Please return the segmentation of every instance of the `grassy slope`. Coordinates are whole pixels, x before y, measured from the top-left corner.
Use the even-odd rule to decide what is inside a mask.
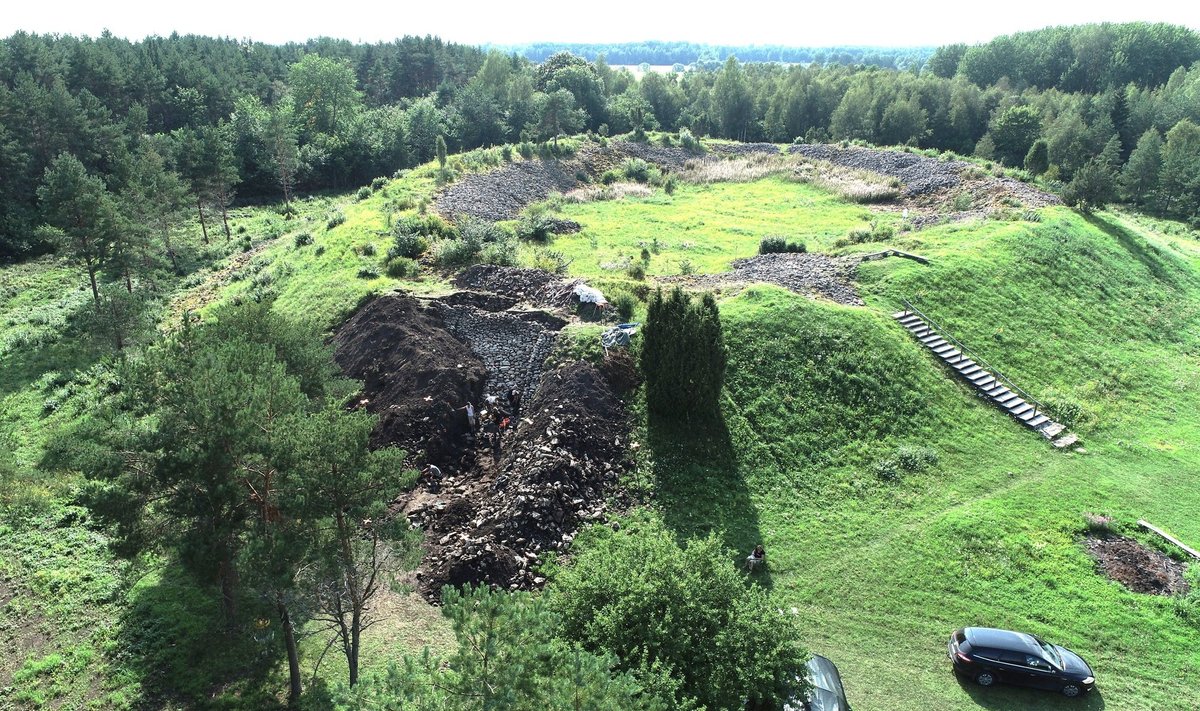
[[[895,259],[867,266],[862,276],[870,309],[850,309],[814,302],[770,287],[752,289],[722,305],[732,357],[723,408],[725,437],[709,435],[690,452],[651,426],[648,434],[665,517],[683,536],[719,527],[739,550],[761,539],[772,554],[768,580],[783,607],[795,607],[810,629],[810,646],[839,662],[855,709],[993,708],[1002,709],[1058,708],[1063,702],[1052,695],[1017,689],[984,691],[956,683],[944,658],[944,639],[957,625],[976,624],[1026,629],[1078,650],[1096,667],[1102,693],[1083,702],[1082,708],[1189,709],[1200,703],[1193,681],[1200,672],[1200,629],[1177,616],[1173,600],[1131,593],[1095,574],[1079,543],[1085,510],[1109,513],[1126,522],[1145,517],[1192,541],[1200,540],[1200,496],[1193,487],[1200,460],[1197,321],[1200,283],[1190,247],[1165,248],[1118,217],[1081,218],[1065,210],[1051,210],[1041,223],[987,223],[936,228],[920,234],[921,248],[935,259],[931,268]],[[1049,392],[1084,411],[1087,454],[1056,452],[953,381],[887,315],[901,297],[918,292],[925,306],[1037,393]],[[870,466],[902,444],[930,445],[940,456],[938,466],[897,483],[882,483]]]
[[[78,322],[91,306],[83,273],[51,257],[30,263],[0,267],[0,510],[7,507],[0,524],[0,631],[9,646],[0,657],[0,707],[81,706],[124,707],[151,699],[161,705],[220,692],[243,697],[252,708],[264,702],[259,691],[273,693],[287,684],[278,663],[250,671],[239,667],[255,649],[234,649],[210,635],[219,614],[212,597],[155,566],[123,584],[126,566],[110,556],[105,536],[90,525],[86,511],[70,505],[78,479],[42,473],[36,468],[43,446],[55,432],[94,402],[113,370],[110,349],[82,332]],[[185,238],[198,265],[209,265],[182,279],[160,276],[159,289],[170,295],[154,310],[162,328],[173,328],[184,311],[206,312],[218,301],[275,293],[280,311],[327,331],[364,296],[401,283],[386,277],[367,279],[357,277],[363,266],[381,271],[388,245],[385,216],[401,200],[413,202],[432,191],[429,175],[416,171],[359,203],[344,197],[319,197],[297,202],[298,216],[286,221],[271,209],[249,208],[233,211],[234,239],[228,246],[217,236],[211,248],[201,248],[196,234]],[[389,595],[384,603],[392,614],[364,635],[366,668],[381,667],[404,650],[415,650],[428,643],[439,649],[449,643],[448,628],[436,610],[402,595]],[[330,655],[321,667],[323,677],[331,681],[346,677],[342,659]],[[305,663],[309,671],[325,647],[317,636],[304,640]],[[412,287],[434,291],[443,285],[428,277]],[[313,244],[297,247],[296,234],[311,234]],[[329,217],[339,212],[346,220],[330,229]],[[375,254],[362,254],[365,244],[375,245]],[[198,651],[221,647],[223,654]],[[241,679],[227,686],[220,679]]]

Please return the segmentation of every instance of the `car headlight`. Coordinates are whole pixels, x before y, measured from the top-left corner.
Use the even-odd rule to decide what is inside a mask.
[[[1093,684],[1095,680],[1093,676],[1088,676],[1082,680],[1083,685],[1084,684]]]

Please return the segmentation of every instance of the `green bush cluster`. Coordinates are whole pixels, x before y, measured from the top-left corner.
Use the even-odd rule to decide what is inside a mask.
[[[326,226],[327,230],[331,230],[345,222],[345,215],[340,210],[331,213],[327,219]]]
[[[758,254],[779,253],[804,253],[808,250],[804,242],[789,242],[785,237],[779,236],[771,236],[761,239]]]
[[[935,450],[926,446],[912,445],[900,445],[891,454],[878,460],[872,465],[872,469],[876,476],[885,481],[892,481],[897,480],[905,473],[917,473],[936,465],[938,461],[938,456]]]
[[[297,248],[313,244],[313,238],[311,234],[307,232],[303,232],[295,235],[293,239],[294,245]]]
[[[361,201],[368,199],[372,195],[372,191],[371,187],[367,186],[363,186],[358,189],[356,193],[356,200]]]
[[[416,277],[419,273],[419,265],[414,259],[403,256],[393,256],[387,261],[386,268],[387,275],[393,278],[402,279]]]
[[[626,322],[632,320],[638,301],[637,297],[633,294],[624,290],[610,292],[609,299],[621,321]]]
[[[667,297],[658,289],[648,304],[641,360],[641,366],[646,379],[646,401],[650,411],[663,416],[688,419],[716,415],[723,385],[727,358],[718,308],[714,297],[708,292],[697,301],[677,286]]]
[[[420,235],[404,232],[400,232],[395,235],[393,244],[388,252],[388,258],[402,257],[416,260],[429,249],[429,243],[427,239]]]

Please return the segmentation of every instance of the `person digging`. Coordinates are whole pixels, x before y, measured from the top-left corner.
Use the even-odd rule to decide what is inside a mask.
[[[765,563],[766,558],[765,549],[762,544],[758,544],[746,559],[745,568],[748,573],[752,573],[756,566]]]

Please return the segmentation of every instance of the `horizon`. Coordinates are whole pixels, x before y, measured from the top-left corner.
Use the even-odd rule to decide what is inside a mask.
[[[369,44],[392,41],[405,36],[434,36],[448,43],[473,46],[518,46],[534,44],[625,44],[655,41],[727,46],[773,46],[819,48],[850,46],[901,49],[984,43],[1000,36],[1058,26],[1127,22],[1170,23],[1200,32],[1200,4],[1184,6],[1165,0],[1149,0],[1136,6],[1108,1],[1086,3],[1075,1],[1052,5],[1025,0],[1007,3],[1004,14],[981,21],[946,0],[935,0],[920,8],[871,0],[857,7],[856,16],[872,18],[869,22],[845,22],[841,8],[801,7],[778,0],[761,3],[754,12],[727,16],[681,12],[673,6],[644,6],[629,0],[613,0],[603,13],[588,13],[586,23],[560,16],[558,4],[545,0],[526,0],[501,11],[490,5],[468,2],[449,13],[428,5],[401,7],[386,3],[366,2],[357,13],[330,14],[327,6],[308,0],[288,4],[285,11],[266,4],[248,5],[227,0],[213,0],[202,7],[175,7],[150,14],[131,7],[100,6],[76,0],[61,3],[20,5],[6,10],[0,20],[0,36],[9,37],[18,32],[98,38],[105,32],[133,42],[176,34],[227,38],[276,45],[330,39]],[[363,16],[376,18],[364,24]]]

